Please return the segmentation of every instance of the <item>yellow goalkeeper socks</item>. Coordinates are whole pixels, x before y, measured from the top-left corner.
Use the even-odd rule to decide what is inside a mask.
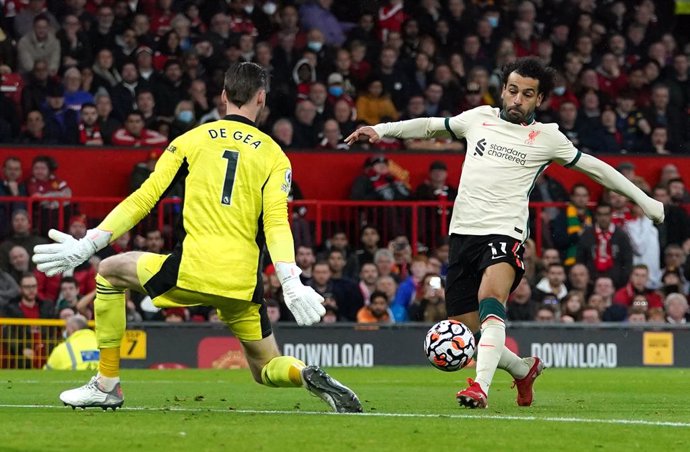
[[[290,356],[280,356],[273,359],[266,364],[262,370],[261,375],[263,384],[272,387],[302,387],[302,377],[301,372],[305,365],[302,361]]]
[[[97,340],[100,351],[99,373],[105,377],[113,378],[119,376],[120,353],[120,344],[125,331],[126,322],[125,309],[125,290],[116,288],[98,273],[96,280],[97,286],[94,304]]]

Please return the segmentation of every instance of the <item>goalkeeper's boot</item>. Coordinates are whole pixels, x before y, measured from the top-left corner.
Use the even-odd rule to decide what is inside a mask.
[[[469,387],[457,393],[456,398],[460,405],[470,408],[487,408],[488,404],[487,396],[479,384],[472,379],[468,378]]]
[[[533,399],[533,386],[535,379],[544,371],[544,363],[537,357],[523,358],[529,364],[529,360],[533,360],[532,364],[528,373],[524,378],[514,380],[512,387],[516,387],[518,392],[517,397],[517,404],[520,406],[531,406]]]
[[[121,387],[119,381],[111,391],[107,392],[99,385],[97,376],[94,376],[87,384],[81,387],[65,391],[60,394],[60,399],[65,405],[74,408],[101,407],[103,410],[120,408],[123,404],[124,400]]]
[[[328,374],[317,366],[307,366],[302,371],[302,378],[306,389],[323,400],[335,411],[341,413],[357,413],[363,411],[362,406],[355,393],[347,387],[328,375]]]

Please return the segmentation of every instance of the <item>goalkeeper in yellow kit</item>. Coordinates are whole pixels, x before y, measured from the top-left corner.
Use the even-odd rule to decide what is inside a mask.
[[[293,240],[288,221],[287,198],[292,179],[290,161],[274,141],[255,127],[254,122],[266,102],[266,71],[254,63],[234,64],[227,72],[222,95],[228,114],[225,118],[196,128],[175,139],[165,150],[148,180],[109,214],[97,228],[88,231],[80,241],[53,229],[48,234],[56,243],[36,246],[33,259],[39,270],[51,276],[74,268],[138,223],[154,206],[178,177],[185,177],[185,196],[182,218],[183,236],[174,252],[168,255],[139,252],[130,252],[110,257],[101,262],[97,278],[97,293],[95,303],[96,331],[100,353],[99,371],[87,385],[61,393],[60,400],[73,407],[118,408],[124,403],[119,377],[120,345],[125,329],[125,290],[130,289],[149,294],[157,307],[208,305],[216,308],[221,318],[241,342],[253,376],[258,383],[273,387],[303,387],[324,400],[337,412],[358,412],[363,409],[355,394],[316,366],[307,366],[294,357],[281,356],[272,333],[263,301],[261,271],[262,250],[266,244],[281,283],[286,304],[300,325],[309,325],[319,321],[325,312],[320,295],[299,281],[300,270],[295,264]]]

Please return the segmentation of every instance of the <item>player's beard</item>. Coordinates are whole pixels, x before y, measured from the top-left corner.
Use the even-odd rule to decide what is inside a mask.
[[[526,117],[530,114],[529,112],[525,113],[520,107],[504,107],[504,116],[509,122],[517,124],[524,122]]]

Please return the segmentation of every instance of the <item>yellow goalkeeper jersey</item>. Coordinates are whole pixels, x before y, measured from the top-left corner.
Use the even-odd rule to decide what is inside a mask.
[[[114,240],[146,216],[179,175],[186,173],[182,221],[184,237],[175,252],[182,254],[176,286],[189,290],[243,300],[251,300],[257,283],[261,251],[266,244],[274,262],[294,262],[294,246],[288,219],[287,198],[292,179],[290,162],[279,146],[267,135],[256,128],[253,122],[242,116],[230,115],[220,120],[199,126],[177,138],[168,146],[159,159],[153,172],[141,187],[118,205],[99,225],[99,229],[112,231]]]

